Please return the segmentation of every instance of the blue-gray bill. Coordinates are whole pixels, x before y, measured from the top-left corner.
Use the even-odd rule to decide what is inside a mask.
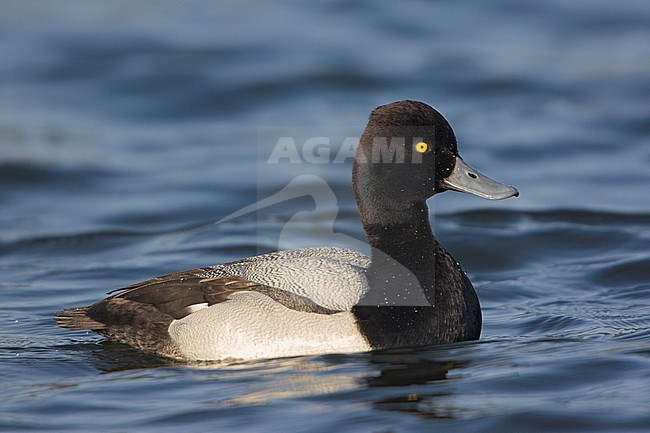
[[[455,167],[450,175],[443,180],[443,184],[449,189],[474,195],[491,200],[498,200],[512,197],[516,197],[520,194],[517,189],[511,186],[496,181],[482,174],[465,163],[460,157],[456,157]]]

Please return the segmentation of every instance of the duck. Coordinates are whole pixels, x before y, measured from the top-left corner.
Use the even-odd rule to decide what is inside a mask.
[[[268,359],[281,357],[362,352],[386,349],[446,344],[480,339],[482,323],[481,307],[474,287],[460,265],[435,238],[426,201],[436,194],[452,190],[494,200],[519,196],[518,189],[489,178],[466,164],[458,152],[457,139],[448,121],[429,104],[412,100],[402,100],[377,107],[371,112],[358,146],[352,168],[352,185],[361,221],[370,249],[369,255],[341,247],[313,247],[279,251],[206,267],[167,274],[109,292],[110,296],[89,306],[64,309],[54,317],[58,325],[69,330],[90,330],[109,340],[126,344],[145,352],[188,362]]]

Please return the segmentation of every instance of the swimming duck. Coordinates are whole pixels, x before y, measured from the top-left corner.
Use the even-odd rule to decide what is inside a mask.
[[[479,301],[471,283],[462,268],[436,240],[431,228],[426,200],[437,193],[452,190],[473,194],[488,199],[502,199],[518,195],[516,188],[494,181],[468,166],[458,154],[456,138],[450,125],[438,111],[423,102],[404,100],[381,106],[372,111],[355,156],[352,183],[363,227],[371,248],[370,257],[350,249],[327,247],[285,250],[212,266],[169,274],[124,287],[111,296],[87,307],[65,309],[54,317],[60,326],[73,330],[92,330],[108,339],[124,343],[147,352],[188,361],[214,361],[236,359],[253,359],[331,353],[347,353],[399,347],[411,347],[474,340],[480,337],[482,319]]]

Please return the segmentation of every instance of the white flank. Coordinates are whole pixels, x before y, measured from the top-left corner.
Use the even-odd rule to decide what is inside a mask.
[[[280,304],[266,295],[256,292],[240,292],[232,295],[227,301],[204,308],[179,320],[174,320],[169,327],[169,334],[178,347],[182,355],[190,360],[258,359],[267,358],[330,353],[342,353],[361,352],[371,350],[369,344],[359,331],[353,313],[349,311],[329,315],[303,312],[290,309]]]

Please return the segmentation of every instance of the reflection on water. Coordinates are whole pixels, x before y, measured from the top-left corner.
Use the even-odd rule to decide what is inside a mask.
[[[392,353],[389,351],[385,353],[372,353],[370,360],[372,365],[379,368],[379,375],[367,378],[366,382],[369,387],[402,386],[408,386],[443,380],[447,378],[447,373],[452,369],[465,366],[468,363],[455,360],[449,360],[439,361],[419,356],[417,352]]]
[[[255,365],[251,365],[247,363],[224,366],[224,372],[232,374],[240,371],[245,376],[249,375],[251,367],[256,373],[256,383],[251,389],[234,397],[218,400],[213,403],[220,405],[235,405],[264,404],[277,399],[287,399],[307,397],[343,392],[357,388],[361,372],[342,372],[339,364],[332,364],[319,359],[305,358],[288,358],[273,360],[264,363],[262,368],[258,370]],[[203,368],[216,368],[204,364]]]
[[[364,379],[368,387],[398,387],[407,389],[391,392],[391,397],[383,397],[373,401],[373,407],[379,410],[394,411],[417,414],[433,418],[456,418],[462,411],[449,406],[449,403],[443,404],[438,403],[451,395],[449,388],[443,388],[434,386],[422,387],[412,387],[416,385],[437,384],[448,379],[448,374],[451,370],[468,366],[469,361],[449,360],[437,360],[426,357],[419,353],[410,354],[406,352],[402,354],[373,354],[370,359],[373,365],[378,367],[378,375]]]
[[[362,354],[283,358],[259,361],[199,362],[186,363],[146,354],[120,343],[101,341],[102,342],[60,346],[62,350],[75,351],[103,373],[166,367],[178,367],[205,372],[215,381],[226,380],[230,382],[247,381],[252,375],[256,378],[237,396],[218,399],[205,403],[220,406],[255,405],[265,404],[282,399],[299,399],[373,388],[390,388],[389,397],[383,392],[372,401],[362,400],[377,410],[411,413],[433,418],[466,418],[472,414],[466,406],[458,405],[451,388],[439,386],[447,380],[450,371],[471,367],[469,359],[450,359],[446,354],[443,359],[437,359],[437,354],[445,352],[440,350],[398,349]],[[353,369],[346,368],[348,363],[359,364]],[[416,385],[428,385],[423,388]]]
[[[58,350],[69,352],[77,358],[82,359],[90,364],[99,371],[103,373],[110,373],[131,370],[153,368],[177,365],[184,365],[172,359],[160,357],[142,352],[127,345],[106,340],[101,340],[94,342],[76,342],[73,344],[65,344],[58,346]]]
[[[40,386],[21,393],[23,398],[35,399],[56,398],[61,395],[83,395],[88,392],[112,392],[115,387],[126,386],[139,388],[145,399],[155,398],[160,403],[166,400],[165,394],[159,394],[155,381],[167,382],[165,389],[183,386],[191,393],[203,389],[206,394],[200,403],[204,408],[214,407],[216,417],[220,413],[218,408],[246,407],[264,405],[282,405],[282,401],[301,404],[307,401],[320,402],[324,410],[336,410],[337,405],[361,405],[380,412],[418,415],[424,419],[465,419],[480,413],[477,408],[468,403],[448,385],[455,380],[449,378],[450,372],[456,372],[455,379],[462,375],[459,370],[471,368],[471,356],[464,357],[462,347],[452,345],[452,353],[443,347],[412,350],[406,349],[382,351],[372,353],[288,358],[249,362],[213,363],[181,363],[145,354],[128,346],[112,342],[102,341],[97,343],[79,343],[58,346],[59,351],[77,359],[83,365],[91,365],[103,373],[100,377],[88,376],[79,381],[67,379],[50,386]]]

